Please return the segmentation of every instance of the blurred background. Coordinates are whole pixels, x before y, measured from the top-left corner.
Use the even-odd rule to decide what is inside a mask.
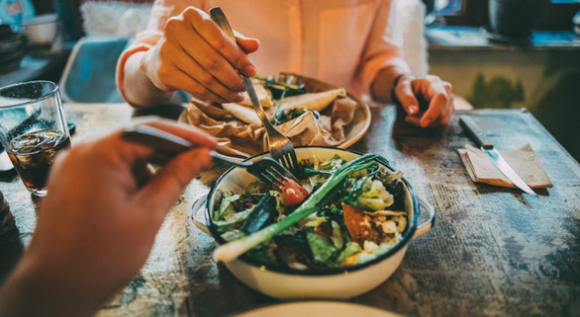
[[[433,73],[452,83],[459,101],[475,108],[527,108],[576,159],[580,159],[580,0],[393,0],[397,21],[403,33],[403,51],[415,74]],[[0,86],[36,79],[44,79],[59,82],[64,101],[73,102],[123,102],[115,87],[114,77],[117,58],[134,35],[146,26],[153,0],[110,1],[106,0],[0,0]]]

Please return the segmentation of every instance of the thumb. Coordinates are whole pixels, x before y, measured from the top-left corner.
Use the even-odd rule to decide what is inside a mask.
[[[209,148],[198,148],[181,154],[165,165],[159,173],[149,181],[149,182],[134,198],[147,209],[160,213],[160,216],[164,217],[166,212],[175,204],[180,195],[191,181],[201,172],[211,167],[213,163],[210,154]]]
[[[399,101],[406,112],[410,115],[416,115],[419,111],[419,104],[417,99],[414,94],[412,89],[410,80],[406,80],[399,83],[395,90],[395,95]]]
[[[251,38],[247,37],[238,32],[234,32],[237,40],[238,45],[247,53],[252,53],[258,50],[260,43],[259,39]]]

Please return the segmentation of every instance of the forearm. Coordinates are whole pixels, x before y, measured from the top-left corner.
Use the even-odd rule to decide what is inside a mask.
[[[142,60],[147,52],[136,52],[129,57],[125,63],[124,67],[123,88],[125,97],[130,104],[137,107],[148,107],[169,101],[176,92],[166,92],[155,86],[151,80],[141,69]]]
[[[382,103],[392,103],[391,92],[393,87],[395,79],[400,75],[406,75],[409,73],[407,71],[401,68],[395,66],[391,66],[380,70],[371,85],[371,93],[373,100]]]

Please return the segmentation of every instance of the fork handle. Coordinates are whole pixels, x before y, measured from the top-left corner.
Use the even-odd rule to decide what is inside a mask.
[[[235,43],[237,43],[237,41],[234,34],[230,24],[225,15],[221,9],[221,8],[216,6],[210,9],[209,12],[211,20],[215,22],[225,34],[227,36]]]
[[[153,127],[145,125],[136,125],[125,130],[122,135],[122,138],[131,142],[142,144],[153,148],[159,151],[164,152],[172,156],[174,156],[197,147],[198,146],[180,137]],[[224,155],[211,150],[210,154],[215,161],[231,166],[248,167],[254,164],[251,162],[244,162],[233,160]]]
[[[126,128],[122,135],[122,138],[128,141],[148,146],[153,148],[158,151],[165,152],[176,155],[189,150],[195,147],[192,143],[182,138],[162,130],[145,125],[136,125],[132,127]]]
[[[240,72],[243,82],[244,86],[250,98],[253,105],[254,109],[267,131],[268,136],[274,133],[279,133],[272,125],[266,115],[257,97],[251,78],[241,73]],[[209,10],[210,17],[218,26],[224,33],[227,37],[231,39],[234,43],[238,43],[236,39],[230,24],[220,7],[214,7]]]

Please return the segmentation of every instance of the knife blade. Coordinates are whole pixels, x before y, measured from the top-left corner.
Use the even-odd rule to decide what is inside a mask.
[[[476,142],[480,147],[483,153],[489,157],[493,163],[505,177],[517,187],[530,195],[537,196],[537,195],[521,178],[513,169],[501,155],[490,141],[485,138],[485,135],[471,117],[465,115],[461,115],[459,120],[460,124]]]

